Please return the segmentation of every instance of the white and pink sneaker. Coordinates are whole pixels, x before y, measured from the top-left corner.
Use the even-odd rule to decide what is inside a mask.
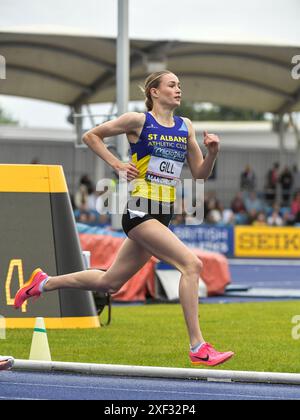
[[[34,271],[31,276],[29,280],[17,293],[15,297],[14,306],[17,310],[18,309],[24,304],[24,302],[30,298],[38,298],[41,296],[41,292],[40,287],[42,282],[48,278],[49,276],[45,273],[39,268]]]
[[[235,354],[232,352],[219,352],[214,349],[209,343],[204,343],[201,347],[197,352],[190,352],[190,359],[192,364],[195,365],[216,366],[224,363],[231,359]]]

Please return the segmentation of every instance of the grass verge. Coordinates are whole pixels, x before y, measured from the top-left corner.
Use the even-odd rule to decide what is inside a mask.
[[[176,367],[187,368],[191,367],[188,357],[188,341],[181,306],[169,305],[120,306],[113,307],[111,326],[96,330],[48,330],[48,337],[53,360],[60,361],[89,363]],[[296,315],[300,315],[300,302],[290,301],[289,302],[251,303],[216,305],[200,305],[200,315],[203,332],[206,340],[216,346],[220,351],[231,350],[236,351],[236,358],[224,365],[219,369],[300,373],[300,341],[292,339],[292,318]],[[6,340],[0,340],[0,354],[9,354],[19,359],[28,359],[32,336],[32,330],[8,330]]]

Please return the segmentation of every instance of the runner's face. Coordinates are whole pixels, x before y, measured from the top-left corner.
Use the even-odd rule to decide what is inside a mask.
[[[167,74],[162,77],[160,85],[158,89],[152,89],[152,93],[155,100],[156,98],[162,105],[167,106],[173,109],[177,108],[181,103],[181,99],[182,95],[181,86],[180,82],[176,75],[172,74]]]

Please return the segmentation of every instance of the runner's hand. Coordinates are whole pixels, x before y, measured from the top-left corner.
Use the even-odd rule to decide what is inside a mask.
[[[204,138],[204,144],[208,150],[209,154],[213,155],[217,155],[220,150],[220,140],[218,136],[213,134],[210,134],[206,131],[205,130],[203,134]]]
[[[136,165],[131,162],[129,163],[122,163],[122,162],[118,164],[115,169],[117,173],[118,173],[121,179],[126,179],[127,181],[131,181],[139,176],[139,171],[136,169]]]

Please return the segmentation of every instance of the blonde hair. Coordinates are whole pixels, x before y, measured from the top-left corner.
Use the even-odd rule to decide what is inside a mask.
[[[162,71],[153,73],[147,77],[146,81],[145,79],[144,87],[141,87],[146,99],[145,102],[147,110],[150,111],[153,109],[154,103],[153,105],[153,100],[151,94],[151,89],[153,88],[157,88],[160,86],[161,80],[163,76],[169,74],[174,74],[170,71],[166,70]]]

